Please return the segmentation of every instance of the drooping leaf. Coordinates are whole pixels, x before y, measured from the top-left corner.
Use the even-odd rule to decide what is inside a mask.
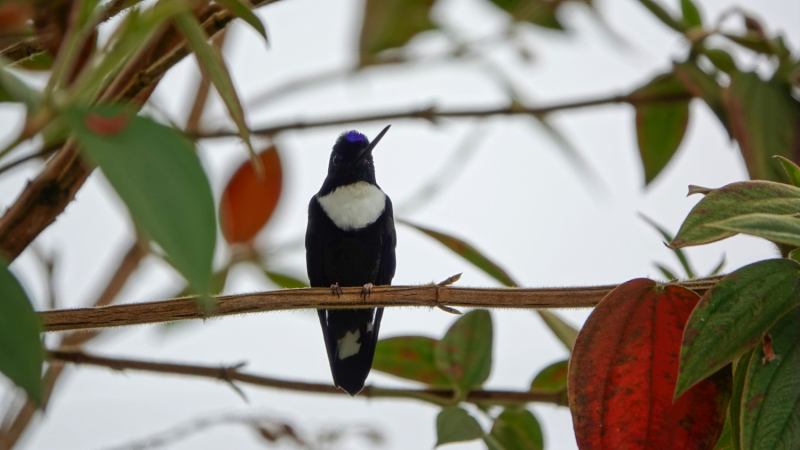
[[[435,360],[436,348],[439,342],[435,339],[419,336],[406,336],[381,339],[376,346],[372,369],[387,373],[398,377],[423,383],[427,385],[439,387],[451,387],[451,381],[438,367]]]
[[[272,216],[279,200],[282,189],[282,168],[279,154],[274,146],[262,152],[257,157],[264,171],[264,175],[260,180],[251,159],[241,165],[228,183],[223,193],[220,205],[219,218],[222,234],[229,243],[245,243],[251,241],[268,222]]]
[[[41,51],[23,59],[17,61],[13,63],[13,67],[17,67],[23,69],[33,71],[46,71],[51,70],[53,62],[53,56],[47,51]]]
[[[541,27],[560,31],[564,29],[557,16],[557,12],[559,7],[563,2],[544,0],[492,0],[493,3],[507,12],[517,21],[525,21]]]
[[[732,73],[729,87],[725,92],[724,98],[732,127],[733,134],[738,143],[751,179],[759,179],[786,182],[788,178],[778,163],[772,157],[776,155],[792,158],[800,153],[800,103],[792,96],[790,86],[779,81],[764,81],[756,73]]]
[[[376,54],[386,49],[402,47],[418,33],[436,28],[435,24],[430,21],[429,14],[435,0],[367,0],[360,38],[360,64],[364,66],[376,63]]]
[[[783,315],[800,303],[800,263],[787,259],[773,259],[757,262],[741,268],[726,276],[705,294],[688,321],[681,348],[679,377],[675,393],[676,399],[692,386],[711,375],[760,342],[765,332]]]
[[[82,150],[89,160],[98,165],[129,209],[134,219],[141,229],[163,249],[172,265],[187,279],[196,293],[208,294],[216,236],[213,201],[208,181],[190,142],[174,130],[143,117],[133,116],[116,107],[101,107],[90,111],[75,108],[69,111],[67,117],[77,137]]]
[[[663,23],[669,27],[679,32],[683,33],[686,29],[686,24],[675,18],[654,0],[640,0],[638,1]]]
[[[735,232],[708,227],[704,225],[742,215],[755,213],[778,214],[793,214],[800,211],[800,188],[784,184],[765,181],[747,181],[733,183],[708,193],[692,210],[684,221],[677,235],[670,244],[670,248],[679,248],[713,242],[732,236]]]
[[[455,385],[460,396],[464,396],[471,390],[479,387],[488,379],[492,364],[492,352],[493,332],[491,316],[487,310],[474,310],[460,317],[450,328],[435,350],[435,359],[437,367],[451,380],[451,384]]]
[[[510,408],[506,408],[495,420],[490,435],[495,440],[506,450],[544,450],[544,440],[540,424],[534,415],[526,409]]]
[[[674,104],[644,104],[636,107],[636,125],[639,151],[644,171],[646,185],[653,181],[672,158],[683,140],[689,119],[689,103],[688,101]]]
[[[755,351],[755,347],[742,355],[735,364],[732,393],[728,416],[731,428],[731,439],[734,450],[741,450],[741,418],[742,402],[745,380],[752,357]]]
[[[734,217],[718,222],[713,222],[707,225],[708,227],[756,236],[769,240],[773,242],[786,244],[800,247],[800,218],[790,215],[758,214],[747,214]]]
[[[633,91],[628,97],[636,109],[636,126],[639,149],[645,177],[645,184],[649,184],[669,162],[681,143],[689,120],[689,101],[691,97],[684,84],[674,73],[658,75],[646,85]],[[663,101],[653,101],[653,98],[663,98]]]
[[[697,7],[692,0],[681,0],[681,6],[682,10],[683,20],[689,27],[702,27],[702,18],[700,13]]]
[[[742,397],[741,424],[742,448],[756,450],[794,450],[800,443],[800,308],[796,307],[780,319],[769,331],[772,341],[773,360],[768,359],[763,346],[757,346],[748,369]]]
[[[665,449],[669,448],[706,449],[716,442],[722,430],[730,391],[731,376],[729,368],[703,382],[673,403],[673,393],[678,372],[678,356],[684,325],[699,298],[694,292],[676,285],[659,285],[648,279],[637,279],[622,284],[607,295],[592,313],[578,336],[569,369],[568,391],[578,445],[582,450],[617,449]]]
[[[579,331],[567,323],[556,314],[550,311],[541,309],[536,311],[545,323],[555,335],[564,345],[571,352]]]
[[[305,282],[296,277],[282,273],[268,270],[264,272],[268,279],[274,283],[278,286],[285,289],[292,289],[305,288],[310,286]]]
[[[265,27],[258,17],[252,10],[252,4],[241,0],[215,0],[220,4],[233,13],[237,17],[241,18],[260,34],[266,42],[268,40]]]
[[[567,380],[569,360],[564,360],[552,364],[546,367],[539,372],[534,379],[531,384],[530,390],[535,392],[552,393],[564,392],[567,388]]]
[[[500,267],[485,256],[471,245],[462,240],[440,232],[434,231],[430,229],[415,225],[406,221],[398,220],[398,222],[414,228],[435,239],[483,271],[490,276],[506,286],[512,287],[516,285],[512,278]]]
[[[655,266],[658,268],[668,281],[673,281],[678,279],[674,274],[674,273],[664,266],[656,263]]]
[[[800,168],[792,161],[785,157],[776,154],[775,158],[779,159],[790,182],[793,186],[800,187]]]
[[[437,446],[449,443],[474,440],[480,438],[484,433],[477,420],[470,416],[468,412],[458,406],[453,406],[442,410],[438,415],[436,424],[437,430]]]
[[[38,317],[30,303],[26,294],[16,279],[3,262],[0,263],[0,372],[23,389],[34,403],[41,405],[43,393],[41,375],[44,353],[40,339],[41,325]]]
[[[216,48],[208,42],[208,37],[195,16],[189,11],[184,11],[174,16],[175,23],[187,40],[194,53],[201,68],[212,82],[216,88],[237,128],[240,136],[247,146],[251,154],[252,159],[257,171],[261,168],[250,140],[250,133],[239,98],[234,86],[227,68],[221,56]]]

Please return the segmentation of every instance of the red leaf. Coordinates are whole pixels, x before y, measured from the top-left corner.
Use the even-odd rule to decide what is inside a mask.
[[[125,129],[130,123],[130,121],[127,115],[123,113],[110,117],[105,117],[96,113],[92,112],[87,114],[84,120],[84,123],[87,129],[100,136],[105,136],[116,135]]]
[[[678,371],[680,349],[684,326],[700,297],[693,292],[677,285],[658,285],[649,279],[635,279],[620,286],[607,295],[590,316],[577,338],[569,369],[568,390],[577,441],[581,450],[711,449],[722,431],[731,388],[730,368],[725,369],[691,389],[673,404],[673,397]]]
[[[258,156],[264,169],[264,178],[259,180],[251,160],[244,163],[236,172],[226,187],[221,200],[220,209],[220,226],[225,239],[230,243],[244,243],[252,240],[270,219],[276,207],[282,189],[282,172],[279,154],[274,146],[262,152]]]

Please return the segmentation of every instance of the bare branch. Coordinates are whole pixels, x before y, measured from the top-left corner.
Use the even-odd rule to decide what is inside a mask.
[[[250,133],[269,136],[288,130],[303,129],[344,125],[353,123],[378,121],[383,122],[399,119],[422,119],[435,123],[440,119],[449,118],[466,118],[477,117],[523,115],[543,116],[554,112],[602,105],[623,103],[628,104],[683,102],[692,98],[690,94],[682,94],[656,95],[648,97],[625,95],[617,95],[587,100],[568,102],[539,107],[526,107],[516,104],[507,107],[495,108],[483,108],[452,110],[438,110],[433,107],[411,110],[405,109],[397,111],[378,113],[370,113],[323,120],[309,121],[301,121],[268,126],[252,130]],[[195,134],[195,138],[209,138],[232,137],[238,136],[238,132],[231,130]]]
[[[132,370],[208,378],[220,380],[226,382],[235,381],[258,386],[320,394],[332,394],[341,395],[346,393],[330,384],[300,382],[284,380],[239,372],[238,367],[217,367],[101,357],[76,351],[54,351],[49,354],[50,359],[68,363],[106,367],[115,370]],[[470,392],[465,399],[470,402],[499,403],[542,402],[559,404],[560,392],[555,394],[520,391],[475,390]],[[454,391],[445,389],[387,389],[367,385],[358,395],[367,398],[410,398],[427,400],[439,404],[449,401],[454,398]]]
[[[367,300],[361,299],[361,288],[344,288],[341,296],[332,296],[329,288],[305,288],[222,296],[217,297],[216,316],[284,310],[325,308],[326,309],[387,306],[498,308],[571,308],[593,307],[617,285],[568,288],[470,288],[427,285],[423,286],[376,286]],[[98,308],[86,308],[40,312],[45,331],[67,331],[208,318],[198,307],[193,297],[186,297],[153,302],[117,305]],[[701,294],[715,284],[721,277],[683,281],[678,284],[696,291]]]

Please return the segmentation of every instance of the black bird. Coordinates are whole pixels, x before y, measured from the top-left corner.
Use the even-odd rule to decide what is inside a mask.
[[[364,135],[354,130],[343,133],[334,144],[329,163],[328,174],[320,190],[310,201],[308,222],[305,241],[307,269],[311,287],[329,287],[338,296],[342,287],[362,287],[362,296],[366,298],[374,285],[390,285],[395,272],[396,262],[395,254],[396,238],[391,201],[377,185],[372,154],[373,149],[388,130],[387,125],[371,143]],[[384,308],[361,308],[354,309],[318,310],[334,384],[354,396],[361,391],[371,368]]]

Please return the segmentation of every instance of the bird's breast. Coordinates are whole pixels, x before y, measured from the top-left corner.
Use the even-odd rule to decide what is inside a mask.
[[[338,228],[345,230],[356,230],[367,226],[375,222],[385,210],[386,198],[382,190],[376,186],[367,182],[360,181],[355,183],[339,187],[326,195],[317,197],[318,202],[325,213]]]

